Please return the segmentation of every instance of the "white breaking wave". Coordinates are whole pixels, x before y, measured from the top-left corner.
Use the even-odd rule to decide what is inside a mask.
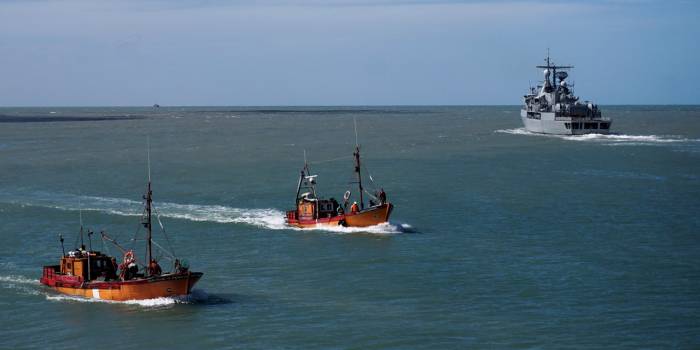
[[[596,134],[574,135],[560,135],[544,134],[531,132],[523,128],[518,128],[514,129],[503,129],[497,130],[494,132],[518,135],[523,135],[560,138],[566,140],[574,141],[605,142],[612,145],[623,144],[648,144],[694,142],[700,142],[700,139],[690,139],[675,135],[636,135],[614,134]]]
[[[133,300],[119,301],[98,299],[92,298],[86,298],[77,296],[54,294],[46,294],[46,299],[51,301],[70,302],[101,303],[127,305],[134,305],[146,308],[157,308],[175,305],[176,304],[193,304],[206,302],[209,297],[205,291],[197,289],[193,289],[190,295],[184,296],[151,298],[153,299]]]
[[[413,232],[413,229],[411,225],[403,223],[393,223],[389,222],[367,227],[358,227],[330,226],[325,225],[321,226],[308,228],[302,228],[292,227],[285,225],[284,229],[290,229],[298,231],[323,231],[341,234],[364,233],[368,234],[387,235],[411,232]]]
[[[49,292],[47,288],[42,287],[39,280],[27,278],[22,276],[10,275],[8,276],[0,276],[0,286],[17,290],[19,293],[31,295],[44,295],[47,300],[56,301],[121,304],[128,305],[135,305],[143,307],[160,307],[178,304],[186,304],[206,302],[209,296],[205,291],[194,289],[190,295],[175,297],[163,297],[141,300],[114,301],[59,294],[55,292]]]
[[[50,295],[46,294],[46,299],[51,301],[68,302],[104,303],[112,304],[135,305],[146,307],[160,307],[173,305],[180,302],[176,298],[164,297],[150,299],[140,300],[115,301],[90,298],[85,298],[76,296],[64,295]]]
[[[214,205],[183,204],[164,202],[154,202],[154,206],[161,217],[179,219],[200,222],[235,223],[250,225],[273,230],[319,230],[340,233],[355,233],[394,234],[413,231],[409,224],[395,223],[386,223],[364,228],[357,228],[337,226],[322,226],[304,229],[291,227],[286,224],[284,212],[273,208],[251,209]],[[142,216],[142,203],[131,199],[90,196],[80,196],[72,194],[40,192],[18,194],[7,194],[3,196],[6,202],[22,205],[46,207],[62,210],[76,211],[81,209],[85,211],[94,211],[123,216]]]

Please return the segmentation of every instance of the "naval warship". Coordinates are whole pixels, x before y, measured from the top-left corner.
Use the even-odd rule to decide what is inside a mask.
[[[559,66],[550,61],[549,54],[545,60],[546,65],[535,66],[544,70],[544,79],[543,84],[536,87],[530,87],[529,93],[524,96],[524,104],[521,110],[521,118],[526,130],[536,133],[567,135],[576,135],[596,133],[601,134],[608,134],[612,123],[612,119],[602,117],[601,112],[598,106],[589,101],[580,102],[578,97],[573,94],[573,84],[567,83],[568,71],[574,66]]]

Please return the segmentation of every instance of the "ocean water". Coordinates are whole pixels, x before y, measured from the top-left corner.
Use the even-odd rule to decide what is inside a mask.
[[[0,108],[0,348],[74,348],[99,345],[113,349],[145,348],[346,349],[700,348],[700,106],[608,106],[603,112],[613,118],[615,135],[572,137],[532,135],[521,129],[518,106],[490,107],[370,107],[12,108]],[[175,253],[204,275],[191,297],[115,303],[61,296],[38,284],[42,265],[55,264],[61,252],[57,234],[64,234],[68,248],[74,246],[81,212],[85,228],[107,232],[125,244],[136,236],[146,178],[147,138],[150,143],[155,204]],[[365,168],[396,206],[390,224],[364,229],[300,230],[284,226],[283,212],[293,206],[297,177],[306,153],[324,196],[340,198],[352,179],[353,117],[356,121]],[[93,248],[117,252],[93,236]],[[165,246],[165,238],[157,232],[156,241]]]

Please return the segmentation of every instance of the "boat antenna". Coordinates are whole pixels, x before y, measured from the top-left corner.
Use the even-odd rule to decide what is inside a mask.
[[[356,147],[359,148],[358,136],[357,127],[356,118],[357,117],[353,116],[354,127],[356,143]]]
[[[87,234],[89,241],[89,251],[92,251],[91,237],[94,233],[93,231],[89,230]]]
[[[62,250],[63,255],[61,256],[65,257],[64,240],[63,235],[61,234],[59,234],[59,239],[61,244]]]

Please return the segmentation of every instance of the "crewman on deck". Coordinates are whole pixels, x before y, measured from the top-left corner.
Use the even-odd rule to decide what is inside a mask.
[[[162,274],[162,270],[157,261],[152,259],[148,267],[149,275],[153,276],[156,275],[156,276]]]
[[[386,194],[382,187],[379,192],[378,199],[379,197],[380,204],[385,204],[386,202]]]
[[[351,213],[358,213],[359,211],[359,207],[356,201],[354,202],[353,203],[351,207]]]
[[[110,266],[107,278],[112,280],[116,280],[117,278],[117,272],[119,268],[119,265],[118,265],[115,257],[112,257],[111,260],[111,266]]]

